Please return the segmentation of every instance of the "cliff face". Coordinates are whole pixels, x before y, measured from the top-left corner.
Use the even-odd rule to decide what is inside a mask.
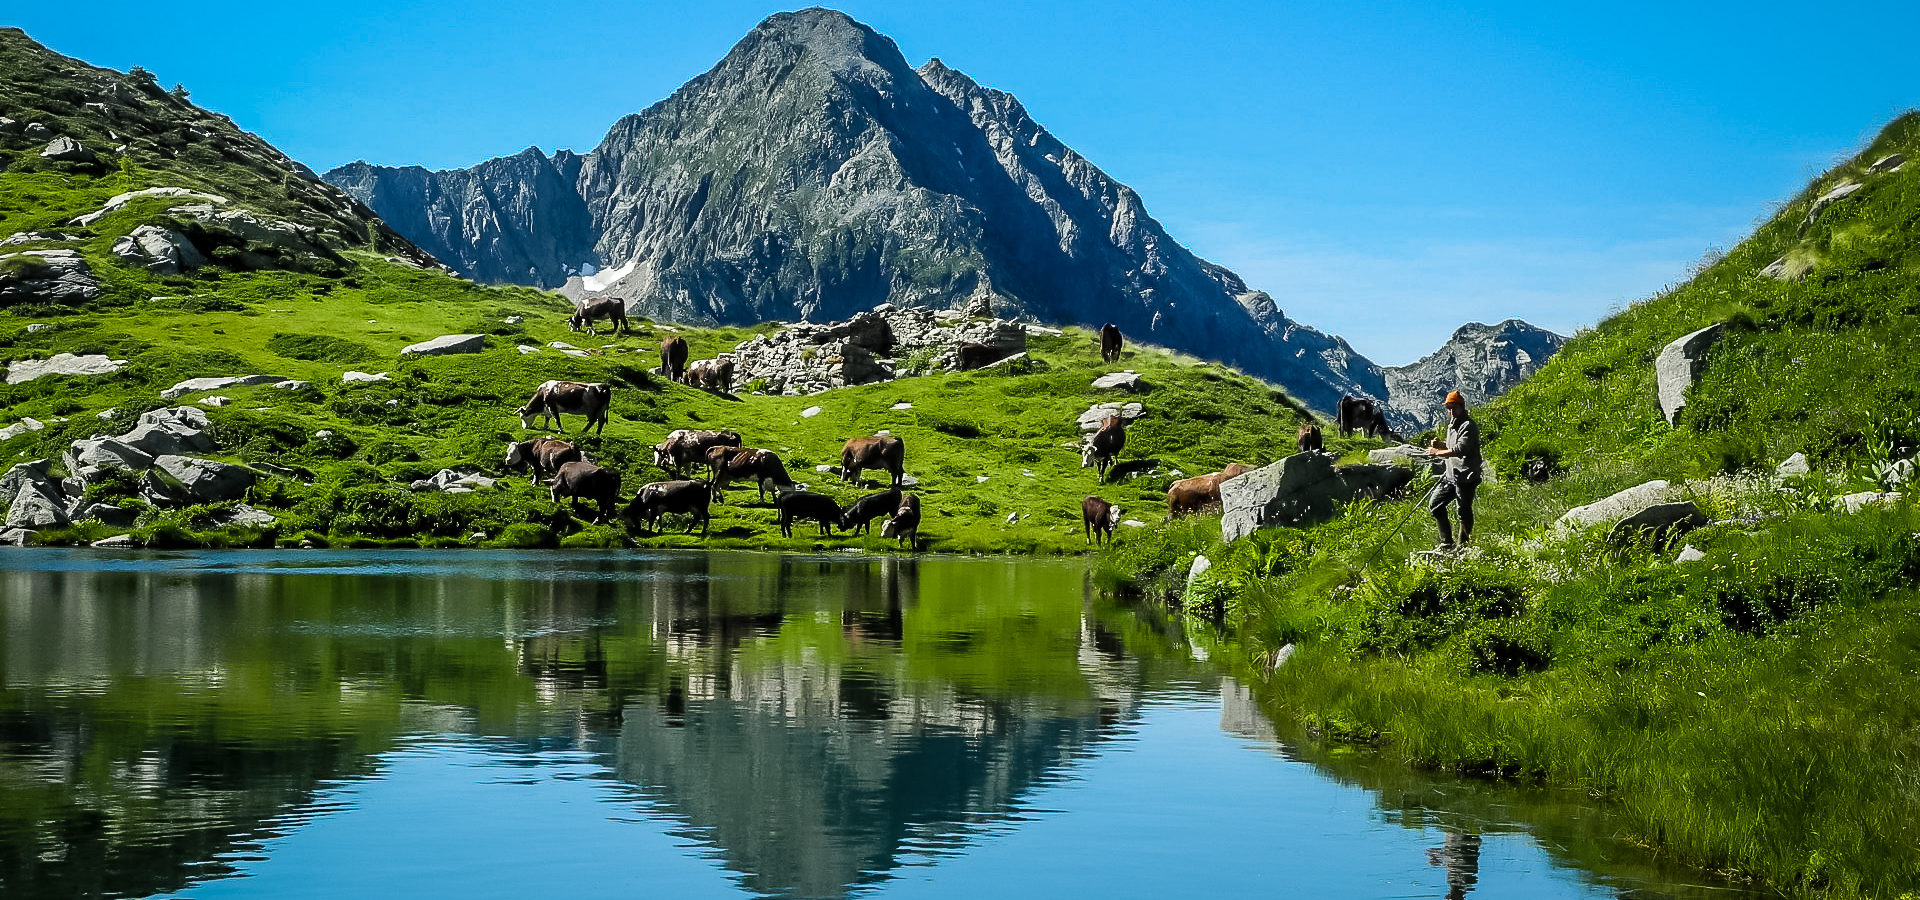
[[[1459,390],[1472,407],[1500,395],[1541,368],[1566,342],[1567,338],[1514,318],[1493,326],[1474,323],[1461,326],[1439,350],[1410,365],[1382,369],[1391,406],[1423,429],[1438,426],[1447,419],[1442,404],[1448,391]]]
[[[1329,410],[1342,392],[1386,396],[1379,370],[1340,340],[1288,319],[1265,293],[1251,291],[1234,273],[1193,256],[1148,215],[1139,197],[1044,130],[1010,94],[983,87],[936,59],[914,70],[891,41],[840,13],[819,9],[774,15],[750,32],[715,67],[643,112],[620,119],[595,149],[581,156],[535,151],[443,173],[354,163],[326,175],[464,274],[479,280],[557,286],[574,296],[621,296],[640,315],[697,323],[843,319],[882,302],[955,308],[983,296],[1001,313],[1093,327],[1112,320],[1130,337],[1229,362],[1279,383],[1314,408]]]

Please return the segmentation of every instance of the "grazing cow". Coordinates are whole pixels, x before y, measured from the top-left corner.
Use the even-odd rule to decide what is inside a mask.
[[[1115,528],[1121,521],[1122,509],[1096,496],[1089,496],[1082,500],[1083,528],[1087,541],[1097,545],[1111,539]]]
[[[740,447],[741,437],[737,432],[720,430],[680,430],[672,431],[664,442],[654,445],[654,461],[656,465],[678,475],[687,465],[706,461],[707,450],[716,446]]]
[[[676,336],[670,336],[664,339],[661,347],[662,369],[668,380],[677,382],[682,381],[685,376],[688,354],[688,346],[683,338]]]
[[[549,437],[538,437],[524,442],[509,442],[504,462],[505,466],[509,471],[525,464],[531,471],[530,484],[537,484],[540,479],[557,471],[560,466],[568,462],[585,461],[585,457],[570,443]]]
[[[1221,471],[1173,482],[1168,492],[1169,518],[1199,511],[1207,506],[1221,502],[1220,483],[1250,471],[1249,467],[1236,463]]]
[[[664,514],[686,514],[700,522],[703,537],[708,533],[710,491],[708,486],[697,481],[680,480],[650,483],[642,486],[623,513],[623,518],[631,529],[645,523],[647,531],[658,533],[658,520]],[[691,533],[692,525],[690,521],[686,530]]]
[[[608,417],[611,391],[608,385],[601,383],[583,383],[553,380],[542,383],[525,406],[516,411],[526,429],[534,428],[533,421],[536,416],[544,417],[550,425],[561,433],[565,433],[560,414],[564,412],[586,414],[588,422],[581,433],[592,430],[597,434],[603,433]]]
[[[597,335],[594,321],[601,319],[608,319],[614,327],[616,335],[628,333],[630,329],[624,302],[616,298],[587,298],[578,303],[575,312],[569,319],[570,330],[577,332],[585,328],[589,333]]]
[[[1004,358],[1009,354],[1002,350],[985,344],[967,342],[957,345],[956,366],[959,371],[969,371],[983,368]]]
[[[1320,451],[1324,449],[1322,432],[1318,424],[1310,423],[1301,426],[1296,436],[1296,451],[1302,453],[1312,451]]]
[[[620,490],[620,476],[616,471],[583,461],[564,463],[556,472],[550,492],[550,499],[557,504],[563,497],[568,498],[577,513],[577,502],[583,498],[598,504],[600,514],[592,521],[596,524],[614,517]]]
[[[702,360],[694,362],[686,369],[685,382],[690,386],[719,393],[726,393],[731,387],[734,363],[731,358],[718,358],[710,360]]]
[[[851,533],[870,533],[871,520],[882,515],[889,515],[898,510],[902,499],[902,493],[895,488],[885,491],[867,495],[857,500],[843,511],[840,523],[842,529]]]
[[[1119,416],[1107,416],[1102,421],[1099,429],[1089,436],[1083,445],[1082,468],[1097,466],[1098,474],[1102,481],[1126,444],[1126,421]]]
[[[889,521],[883,528],[883,537],[895,538],[905,543],[910,547],[917,545],[917,532],[920,522],[920,498],[913,494],[904,494]]]
[[[842,513],[840,506],[831,498],[820,494],[804,491],[796,491],[782,495],[776,502],[779,511],[777,522],[783,536],[791,537],[794,522],[800,520],[813,520],[818,523],[822,536],[827,535],[840,524]]]
[[[709,463],[717,462],[712,479],[715,502],[723,502],[723,493],[729,482],[751,479],[760,489],[760,498],[764,503],[769,487],[774,488],[777,496],[779,487],[790,487],[795,483],[788,473],[778,455],[766,449],[742,448],[714,448],[709,450]],[[714,456],[716,450],[723,451],[717,461]]]
[[[843,480],[858,483],[861,469],[883,469],[891,473],[893,486],[901,485],[904,477],[904,444],[900,437],[878,435],[852,439],[844,445],[841,458]]]
[[[1401,440],[1389,427],[1384,407],[1372,399],[1343,396],[1337,406],[1336,422],[1343,437],[1357,431],[1370,438],[1383,438],[1396,441]]]
[[[1108,362],[1114,362],[1119,360],[1123,346],[1123,339],[1120,331],[1114,324],[1108,323],[1102,326],[1099,332],[1102,360]]]

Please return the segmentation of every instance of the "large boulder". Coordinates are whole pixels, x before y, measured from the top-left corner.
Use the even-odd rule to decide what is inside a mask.
[[[127,265],[141,267],[157,274],[171,275],[195,269],[205,264],[206,259],[186,237],[176,232],[153,225],[143,225],[115,241],[111,249],[114,256]]]
[[[1681,408],[1686,404],[1686,394],[1704,368],[1706,353],[1721,336],[1724,326],[1717,323],[1684,335],[1667,345],[1660,353],[1655,363],[1659,402],[1667,422],[1673,424]]]
[[[467,354],[483,352],[486,344],[486,334],[457,334],[444,336],[407,346],[400,351],[401,356]]]
[[[155,460],[155,468],[181,487],[193,503],[207,503],[240,499],[256,480],[256,474],[246,467],[193,457],[174,455],[162,455]]]
[[[1347,501],[1358,499],[1383,499],[1400,494],[1415,478],[1416,472],[1408,467],[1392,464],[1354,464],[1337,467],[1336,473]]]
[[[0,513],[4,513],[9,507],[22,486],[28,484],[41,484],[52,485],[49,474],[52,461],[44,458],[11,466],[0,478]]]
[[[93,438],[74,441],[63,460],[69,473],[83,478],[90,477],[93,472],[104,469],[116,469],[131,472],[143,472],[154,464],[154,455],[114,438]]]
[[[44,430],[46,424],[30,417],[24,417],[18,422],[0,429],[0,441],[5,441],[29,433]]]
[[[1676,489],[1666,480],[1654,480],[1621,491],[1595,502],[1575,508],[1562,515],[1553,525],[1553,531],[1563,534],[1598,525],[1617,523],[1645,509],[1672,501]]]
[[[101,289],[89,266],[78,251],[67,249],[43,249],[0,255],[0,306],[37,301],[74,305],[84,304],[98,297]]]
[[[1220,483],[1223,540],[1233,542],[1263,527],[1298,524],[1332,516],[1336,500],[1347,499],[1346,488],[1335,469],[1332,454],[1310,452],[1297,454]]]
[[[50,141],[41,152],[41,157],[51,160],[84,163],[91,163],[97,161],[97,154],[72,138],[61,134]]]
[[[69,520],[66,515],[63,500],[56,487],[49,481],[29,482],[20,485],[9,505],[4,523],[6,528],[21,528],[33,530],[67,524]]]
[[[18,384],[32,381],[42,377],[58,375],[94,376],[114,373],[127,365],[127,360],[115,360],[103,355],[77,355],[69,353],[61,353],[44,360],[16,360],[9,364],[6,380],[7,384]]]
[[[1835,186],[1815,200],[1810,207],[1802,226],[1803,230],[1817,221],[1823,212],[1835,203],[1850,196],[1861,189],[1862,185],[1856,182],[1848,181]]]

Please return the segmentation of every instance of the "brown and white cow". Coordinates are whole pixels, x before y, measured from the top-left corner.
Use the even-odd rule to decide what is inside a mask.
[[[667,514],[683,514],[699,521],[703,537],[708,533],[710,492],[708,485],[691,479],[650,483],[641,487],[622,515],[629,528],[636,528],[643,524],[648,531],[657,533],[660,516]],[[691,533],[692,527],[690,522],[686,530]]]
[[[578,500],[585,499],[597,504],[600,513],[592,520],[596,524],[613,519],[619,497],[621,476],[615,471],[582,460],[563,464],[555,474],[550,492],[550,499],[557,504],[565,497],[577,509]]]
[[[1097,545],[1112,539],[1113,532],[1121,520],[1122,508],[1095,496],[1089,496],[1083,499],[1082,507],[1083,515],[1083,528],[1087,541]]]
[[[670,381],[679,382],[684,379],[687,365],[688,347],[684,339],[677,336],[669,336],[663,340],[661,347],[662,371]]]
[[[1221,502],[1220,484],[1251,470],[1248,466],[1236,463],[1221,471],[1173,482],[1168,492],[1169,517],[1192,513]]]
[[[899,438],[888,434],[850,439],[843,447],[841,459],[843,481],[858,483],[861,469],[882,469],[892,474],[892,485],[900,485],[904,478],[904,442]]]
[[[724,394],[730,390],[732,380],[734,361],[730,358],[721,358],[695,361],[686,368],[685,381],[689,386]]]
[[[713,469],[712,482],[715,502],[723,502],[726,485],[735,481],[750,481],[759,487],[760,500],[764,502],[770,489],[778,495],[780,487],[791,487],[795,482],[788,473],[778,455],[769,450],[753,448],[728,448],[716,447],[708,450],[708,460]]]
[[[883,527],[883,537],[895,538],[911,547],[917,546],[917,533],[921,518],[921,508],[919,496],[912,494],[903,494],[889,521]]]
[[[1107,323],[1100,328],[1099,333],[1101,348],[1101,356],[1103,361],[1110,362],[1118,361],[1121,355],[1123,344],[1123,338],[1119,329],[1111,323]]]
[[[540,437],[525,441],[508,443],[504,466],[510,471],[524,465],[531,471],[530,483],[536,484],[543,478],[557,471],[560,466],[568,462],[585,461],[584,455],[571,443],[550,437]]]
[[[566,433],[559,414],[563,412],[585,414],[588,420],[581,433],[594,429],[596,434],[602,433],[608,418],[611,390],[608,385],[601,383],[586,383],[552,380],[541,384],[528,403],[517,411],[525,428],[534,429],[533,419],[537,416],[545,417],[550,425],[560,432]]]
[[[616,334],[626,334],[630,329],[624,301],[614,298],[603,297],[586,299],[577,303],[576,310],[569,319],[569,328],[576,332],[586,329],[589,333],[597,335],[597,330],[594,324],[596,320],[605,319],[610,320]]]
[[[1308,423],[1300,427],[1296,437],[1296,452],[1320,451],[1324,449],[1323,435],[1319,425],[1312,423]]]
[[[1086,438],[1082,448],[1082,468],[1097,466],[1099,476],[1103,481],[1109,468],[1113,465],[1126,443],[1126,424],[1124,419],[1118,416],[1108,416],[1102,419],[1100,428]]]
[[[692,430],[682,429],[671,432],[664,441],[654,446],[654,464],[678,475],[687,466],[706,461],[707,450],[717,446],[739,447],[741,443],[741,437],[737,432],[721,430]]]

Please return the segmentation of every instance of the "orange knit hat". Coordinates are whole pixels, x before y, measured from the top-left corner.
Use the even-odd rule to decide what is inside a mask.
[[[1457,402],[1464,403],[1464,399],[1460,392],[1456,390],[1448,393],[1445,398],[1445,404],[1451,404]]]

